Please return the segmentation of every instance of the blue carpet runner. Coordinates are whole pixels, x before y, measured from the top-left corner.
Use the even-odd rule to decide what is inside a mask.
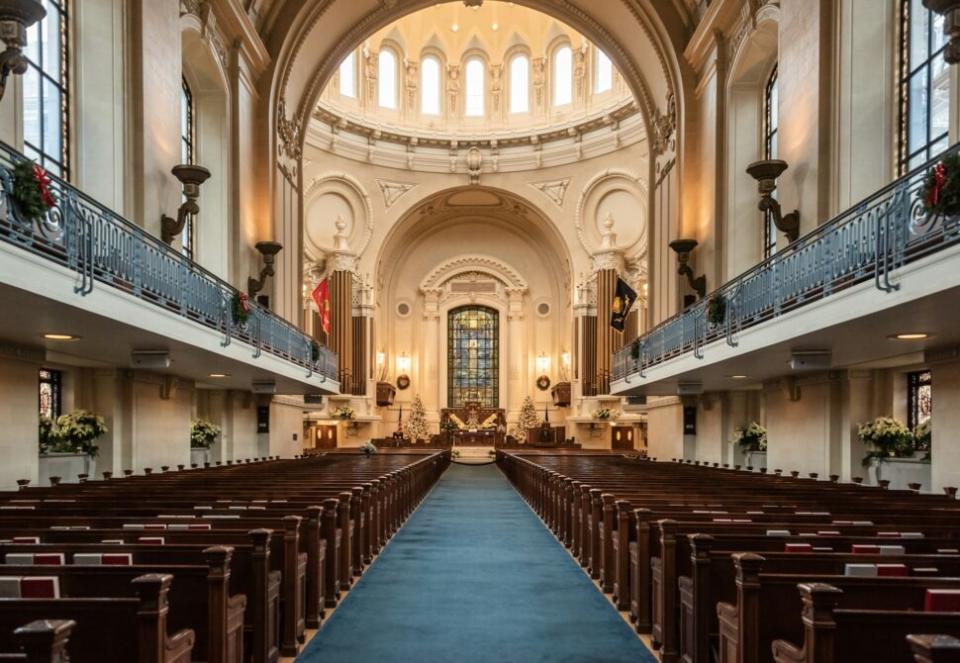
[[[305,663],[574,662],[644,663],[656,661],[612,606],[527,506],[495,466],[452,466],[443,476],[431,494],[407,522],[297,660]]]

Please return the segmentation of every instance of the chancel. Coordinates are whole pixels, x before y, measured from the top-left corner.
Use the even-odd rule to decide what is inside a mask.
[[[0,659],[33,663],[279,663],[617,662],[704,663],[936,663],[960,657],[960,231],[960,0],[0,0],[0,481]]]

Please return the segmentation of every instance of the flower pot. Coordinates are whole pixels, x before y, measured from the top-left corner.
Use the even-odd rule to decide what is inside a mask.
[[[92,477],[95,472],[95,459],[86,454],[54,452],[56,453],[40,454],[38,471],[39,479],[38,486],[47,486],[51,485],[50,477],[60,476],[62,483],[78,483],[82,473]]]

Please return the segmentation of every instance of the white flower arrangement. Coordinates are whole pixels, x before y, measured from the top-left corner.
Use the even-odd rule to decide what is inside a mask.
[[[599,420],[604,421],[614,419],[619,416],[619,412],[615,410],[608,408],[602,407],[595,410],[592,414],[593,418]]]
[[[925,421],[920,423],[914,428],[913,433],[915,439],[916,447],[919,449],[929,449],[932,441],[932,419],[928,419]]]
[[[98,453],[98,447],[94,442],[108,432],[103,418],[85,410],[77,410],[61,416],[57,420],[57,428],[56,437],[59,442],[55,451],[61,451],[81,453],[96,457]]]
[[[373,455],[377,453],[378,449],[373,443],[373,442],[368,440],[360,446],[360,450],[368,457]]]
[[[767,430],[757,422],[753,421],[747,425],[738,427],[734,432],[732,439],[733,443],[739,446],[745,451],[766,451],[767,447]]]
[[[352,420],[355,415],[353,408],[346,406],[341,406],[334,411],[334,416],[342,420]]]
[[[211,422],[202,419],[198,419],[191,422],[191,448],[208,449],[212,446],[221,432],[220,428]]]
[[[910,431],[904,423],[892,417],[882,416],[860,425],[858,429],[858,437],[868,448],[868,452],[862,461],[865,466],[870,464],[871,460],[875,458],[880,461],[893,457],[904,457],[912,455],[914,448],[915,440],[914,433]]]

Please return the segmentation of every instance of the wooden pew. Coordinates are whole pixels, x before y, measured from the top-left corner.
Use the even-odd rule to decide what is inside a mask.
[[[772,659],[777,663],[838,663],[850,661],[869,661],[873,663],[898,663],[912,660],[911,645],[907,638],[912,633],[937,633],[955,637],[960,636],[960,613],[934,613],[900,610],[843,609],[836,606],[842,602],[843,591],[829,584],[823,583],[807,583],[798,586],[802,603],[803,642],[800,646],[779,638],[772,643]]]
[[[76,624],[71,620],[37,620],[16,629],[13,634],[13,640],[19,651],[16,653],[0,654],[0,661],[11,663],[67,663],[66,649],[70,635]]]
[[[907,636],[907,640],[915,659],[915,663],[960,663],[960,639],[951,636],[941,635],[916,635],[912,634]]]
[[[195,633],[187,628],[168,636],[167,627],[169,608],[167,597],[173,579],[171,575],[149,574],[134,579],[131,584],[138,598],[0,599],[0,634],[13,633],[18,624],[30,619],[73,620],[77,625],[71,636],[70,663],[100,663],[107,661],[138,663],[190,663]],[[0,650],[10,650],[14,645],[12,636],[0,637]]]

